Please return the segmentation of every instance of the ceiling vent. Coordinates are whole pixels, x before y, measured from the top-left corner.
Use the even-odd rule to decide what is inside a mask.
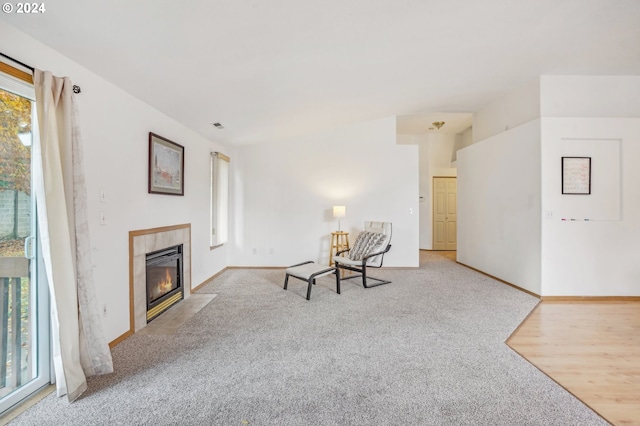
[[[217,122],[211,124],[213,125],[213,126],[220,130],[224,129],[224,127],[221,123]]]

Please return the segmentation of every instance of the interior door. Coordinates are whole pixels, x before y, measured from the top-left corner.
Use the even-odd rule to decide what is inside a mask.
[[[37,135],[33,86],[0,73],[0,174],[0,281],[0,415],[50,382],[49,321],[48,291],[45,279],[40,278],[40,257],[38,253],[35,197],[32,190],[32,147],[37,143]]]
[[[433,177],[433,250],[457,250],[457,179],[454,177]]]

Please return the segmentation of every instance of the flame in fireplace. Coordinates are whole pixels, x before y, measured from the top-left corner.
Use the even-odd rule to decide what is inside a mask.
[[[172,280],[169,268],[165,268],[165,278],[160,281],[156,284],[154,293],[154,297],[159,297],[167,293],[172,290],[173,286]]]

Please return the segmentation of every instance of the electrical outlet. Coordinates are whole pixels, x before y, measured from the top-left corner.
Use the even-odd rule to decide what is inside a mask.
[[[99,221],[100,225],[106,225],[106,217],[104,212],[100,212],[100,217]]]
[[[107,306],[105,303],[103,306],[103,316],[106,317],[107,315]]]
[[[106,193],[105,189],[101,188],[99,192],[99,201],[102,203],[106,203],[107,199]]]

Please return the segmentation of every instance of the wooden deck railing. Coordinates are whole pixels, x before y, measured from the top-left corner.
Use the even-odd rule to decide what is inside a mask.
[[[22,346],[23,327],[29,327],[28,318],[22,319],[23,310],[29,306],[22,306],[23,291],[22,286],[24,280],[28,280],[29,274],[29,260],[22,257],[0,257],[0,395],[19,387],[22,383],[22,372],[26,366],[29,372],[31,368],[31,359],[30,355],[23,359]]]

